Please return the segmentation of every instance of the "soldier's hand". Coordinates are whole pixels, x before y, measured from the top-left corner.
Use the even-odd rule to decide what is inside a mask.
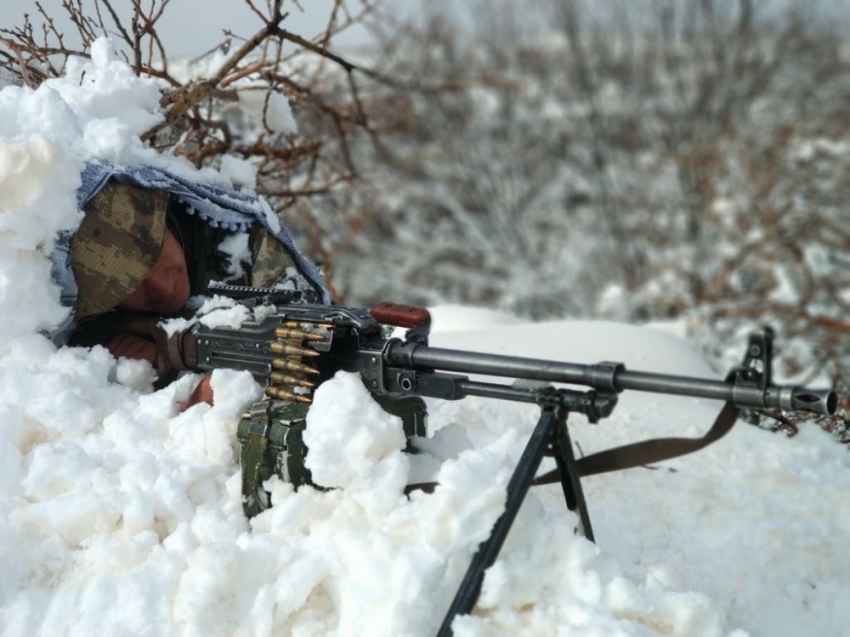
[[[154,364],[157,356],[157,349],[154,343],[138,336],[126,333],[119,333],[112,338],[105,346],[115,358],[124,357],[139,360],[146,360]]]
[[[124,357],[139,360],[146,360],[156,366],[157,352],[157,346],[152,342],[141,337],[126,333],[119,333],[105,345],[115,358]],[[184,411],[193,406],[202,402],[213,405],[213,392],[210,382],[210,375],[206,375],[201,380],[188,399],[180,403],[180,412]]]
[[[213,404],[213,391],[210,383],[211,375],[205,375],[190,396],[188,400],[187,400],[179,404],[181,413],[182,412],[199,403],[204,402],[211,405]]]

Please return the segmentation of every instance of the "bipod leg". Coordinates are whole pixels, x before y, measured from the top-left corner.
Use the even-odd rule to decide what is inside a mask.
[[[489,538],[480,544],[474,557],[438,632],[438,637],[448,637],[452,635],[451,624],[457,614],[469,614],[473,609],[478,599],[486,570],[495,562],[523,501],[532,483],[543,458],[552,447],[557,430],[565,429],[565,416],[556,416],[554,408],[545,407],[508,484],[505,510],[496,522]],[[564,419],[564,427],[558,427],[558,418]],[[580,484],[577,493],[581,495]],[[556,457],[563,455],[556,452]]]
[[[568,411],[563,409],[557,409],[555,416],[555,427],[553,433],[553,449],[561,483],[568,509],[572,511],[577,511],[579,519],[579,525],[578,532],[584,537],[591,541],[595,541],[586,502],[583,491],[567,424]]]

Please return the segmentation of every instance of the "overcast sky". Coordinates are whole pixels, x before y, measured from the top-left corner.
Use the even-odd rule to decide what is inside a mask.
[[[182,57],[193,57],[206,51],[222,41],[222,33],[226,28],[243,37],[251,36],[262,27],[262,23],[243,0],[171,0],[159,24],[158,32],[171,56]],[[309,37],[324,31],[334,0],[301,0],[300,5],[306,9],[302,12],[294,2],[285,0],[282,8],[290,13],[284,24],[285,28],[295,33]],[[35,0],[0,0],[0,25],[8,28],[22,25],[24,13],[29,13],[36,24],[40,23]],[[67,46],[75,46],[80,41],[74,37],[76,29],[66,17],[61,0],[41,0],[42,5],[54,17],[57,27],[67,35]],[[368,34],[361,28],[342,35],[335,41],[340,47],[365,42]],[[419,0],[391,0],[388,5],[402,13],[417,5]],[[131,3],[127,0],[116,0],[111,3],[123,18],[131,14]],[[84,7],[93,7],[93,0],[83,0]],[[265,0],[256,0],[255,5],[265,7]],[[352,0],[349,5],[353,8],[360,4],[357,0]],[[149,0],[143,0],[142,6],[149,6]]]
[[[222,41],[222,31],[228,29],[240,36],[249,37],[262,27],[262,23],[243,0],[171,0],[160,22],[158,31],[171,57],[194,57],[207,51]],[[472,30],[498,37],[499,25],[507,20],[513,28],[523,24],[534,29],[548,28],[539,18],[549,13],[540,9],[548,4],[547,0],[407,0],[384,0],[383,7],[398,17],[408,17],[424,6],[428,12],[451,13]],[[850,24],[850,0],[761,0],[756,5],[762,17],[783,14],[782,9],[791,3],[819,17],[822,22],[842,26]],[[289,14],[284,24],[285,28],[302,36],[311,37],[323,32],[335,0],[299,0],[304,12],[291,0],[284,0],[283,7]],[[35,0],[0,0],[0,24],[6,28],[22,25],[24,13],[32,14],[35,24],[40,24]],[[76,29],[67,18],[61,0],[41,0],[42,5],[54,16],[58,28],[67,34],[67,46],[77,47]],[[334,38],[335,49],[367,43],[370,37],[364,28],[354,28]],[[629,0],[630,4],[620,5],[631,7],[638,22],[642,13],[652,12],[653,0]],[[115,0],[111,2],[124,18],[131,14],[131,1]],[[501,5],[507,6],[509,12],[500,20],[494,20],[492,14]],[[588,0],[584,9],[610,7],[610,3],[594,4]],[[356,8],[361,0],[348,0],[350,7]],[[93,0],[82,0],[84,7],[93,7]],[[265,7],[266,0],[254,0],[257,6]],[[735,7],[737,0],[726,0],[731,5]],[[148,6],[151,0],[142,0],[143,6]]]

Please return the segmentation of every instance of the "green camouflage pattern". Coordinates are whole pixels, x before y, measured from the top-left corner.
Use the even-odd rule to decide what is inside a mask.
[[[286,276],[286,268],[295,267],[294,262],[284,246],[273,237],[259,224],[255,224],[252,234],[252,240],[253,262],[250,273],[250,285],[257,287],[269,287],[284,280]]]
[[[79,290],[76,316],[78,320],[110,311],[137,289],[160,255],[170,196],[167,192],[143,188],[111,181],[85,207],[85,217],[71,244],[72,266]],[[269,287],[286,279],[286,269],[296,265],[286,249],[258,223],[251,228],[252,265],[240,284],[258,287]],[[207,226],[199,237],[186,237],[195,247],[195,258],[196,279],[205,283],[197,289],[204,289],[207,280],[220,280],[222,274],[219,269],[223,256],[214,252],[214,246],[227,234]]]
[[[306,415],[310,405],[264,399],[254,404],[241,420],[237,429],[237,437],[241,445],[240,458],[242,477],[242,492],[243,510],[247,518],[252,518],[271,506],[269,495],[263,487],[263,483],[274,475],[296,487],[307,485],[314,486],[311,474],[305,463],[307,451],[303,441],[303,432],[306,426]]]
[[[166,220],[166,212],[170,195],[166,192],[141,188],[111,181],[86,206],[84,220],[71,242],[71,263],[79,291],[76,313],[78,319],[104,313],[114,308],[137,289],[160,255]]]
[[[264,399],[255,403],[243,416],[237,428],[237,436],[241,447],[240,454],[243,512],[250,519],[272,506],[269,495],[262,484],[274,475],[297,488],[306,485],[322,489],[313,483],[310,470],[306,467],[305,460],[308,451],[303,439],[309,404]],[[386,412],[401,418],[404,431],[408,439],[407,452],[416,453],[409,439],[414,436],[426,437],[427,425],[427,412],[424,400],[420,397],[403,395],[373,395],[374,399]]]

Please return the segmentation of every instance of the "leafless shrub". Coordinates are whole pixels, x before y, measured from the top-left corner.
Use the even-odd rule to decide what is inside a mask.
[[[343,198],[350,197],[359,173],[348,149],[350,137],[369,133],[368,120],[358,101],[355,73],[371,74],[332,52],[330,45],[333,36],[365,18],[374,8],[373,0],[334,0],[325,31],[311,38],[286,30],[287,13],[282,10],[283,0],[270,0],[263,11],[251,0],[243,0],[257,16],[260,28],[247,39],[225,30],[220,44],[193,62],[197,66],[212,54],[224,55],[213,73],[196,75],[182,63],[178,73],[156,28],[172,0],[132,1],[132,16],[122,21],[112,0],[95,0],[90,14],[79,0],[63,0],[62,7],[76,29],[81,45],[74,50],[65,43],[69,40],[43,5],[37,3],[38,17],[27,16],[22,26],[0,30],[0,68],[26,86],[35,87],[46,79],[62,75],[70,56],[88,57],[95,38],[108,33],[118,45],[125,59],[137,73],[160,80],[165,121],[143,134],[143,140],[155,147],[185,156],[197,166],[217,165],[226,154],[248,160],[257,168],[257,190],[270,198],[296,231],[309,240],[314,257],[328,260],[357,234],[361,215],[344,210],[335,218],[333,238],[325,232],[326,221],[318,218],[308,201],[330,193]],[[272,122],[272,104],[278,95],[285,95],[296,117],[310,133],[298,134]],[[326,65],[334,66],[348,77],[344,96],[333,93],[324,83]],[[247,122],[233,106],[241,100],[253,100],[262,114],[259,122]]]

